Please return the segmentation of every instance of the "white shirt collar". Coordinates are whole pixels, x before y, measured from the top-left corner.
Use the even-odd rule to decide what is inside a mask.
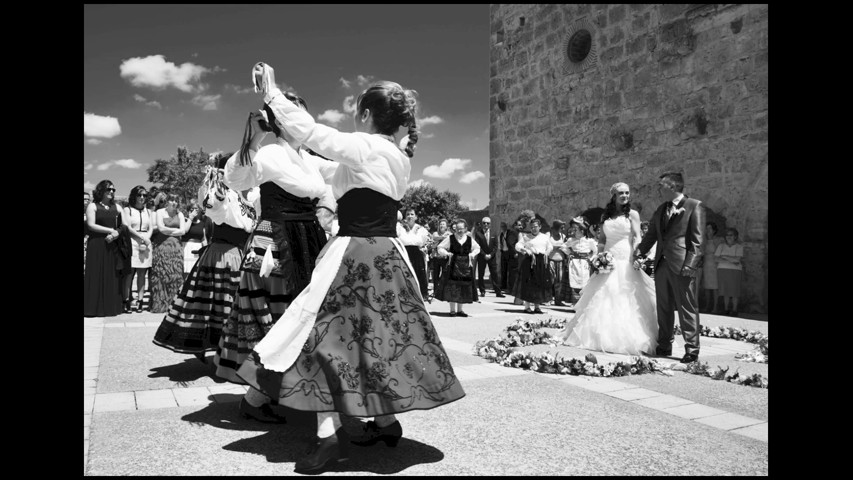
[[[676,206],[677,206],[684,196],[684,194],[682,193],[678,193],[678,195],[672,201],[673,205]]]

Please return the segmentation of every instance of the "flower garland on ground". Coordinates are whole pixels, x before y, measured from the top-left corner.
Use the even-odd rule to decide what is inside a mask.
[[[688,365],[676,364],[661,365],[658,360],[645,357],[630,357],[629,361],[612,362],[605,364],[599,364],[596,357],[590,353],[584,359],[553,356],[548,352],[538,353],[515,351],[511,349],[530,345],[545,344],[557,345],[557,341],[546,332],[539,331],[543,328],[563,328],[567,320],[550,317],[545,320],[533,322],[519,318],[515,322],[504,329],[506,336],[499,336],[490,340],[482,340],[475,343],[474,354],[506,367],[526,369],[546,373],[607,377],[632,375],[650,373],[659,373],[670,376],[677,370],[738,384],[768,389],[768,379],[759,373],[741,378],[738,372],[726,376],[729,368],[718,367],[710,370],[707,363],[694,362]],[[759,333],[763,338],[766,350],[766,336]]]
[[[735,358],[740,361],[762,363],[768,363],[769,355],[769,335],[757,331],[740,328],[721,326],[710,327],[702,325],[700,335],[710,337],[733,339],[758,345],[753,351],[741,354],[736,354]],[[677,324],[674,334],[678,335],[682,332]]]

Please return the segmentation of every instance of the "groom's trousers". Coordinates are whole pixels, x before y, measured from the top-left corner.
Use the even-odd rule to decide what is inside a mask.
[[[678,312],[680,326],[685,343],[685,353],[699,355],[700,331],[699,315],[692,286],[696,278],[679,275],[673,272],[668,265],[664,265],[665,258],[655,270],[655,278],[657,309],[657,316],[659,328],[658,339],[658,349],[671,352],[674,335],[675,310]]]

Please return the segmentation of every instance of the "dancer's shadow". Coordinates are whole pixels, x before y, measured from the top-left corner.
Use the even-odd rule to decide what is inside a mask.
[[[209,425],[222,429],[263,432],[258,436],[242,439],[223,446],[224,450],[262,455],[271,463],[294,463],[304,456],[316,433],[316,413],[300,411],[277,405],[271,406],[275,412],[287,418],[287,424],[268,424],[242,418],[239,414],[238,402],[212,403],[200,410],[183,416],[182,420],[199,425]],[[328,472],[370,472],[380,474],[391,474],[398,473],[414,465],[439,462],[444,458],[444,454],[434,447],[403,437],[396,448],[389,448],[381,442],[368,448],[349,444],[349,460],[335,465]],[[342,426],[352,438],[361,435],[363,421],[341,415]]]
[[[188,384],[207,376],[217,383],[223,383],[227,381],[215,375],[215,366],[213,365],[212,356],[207,357],[207,363],[204,364],[194,357],[191,356],[180,363],[171,365],[151,368],[151,373],[147,378],[157,378],[166,377],[171,381],[183,386],[188,386]]]
[[[415,465],[439,462],[444,458],[443,452],[429,445],[403,437],[396,448],[389,448],[381,442],[373,446],[365,447],[349,444],[349,460],[335,465],[326,471],[331,472],[369,472],[379,474],[395,474]],[[304,456],[306,451],[316,435],[316,414],[310,413],[314,420],[308,425],[304,424],[291,426],[289,416],[287,428],[274,430],[256,437],[239,440],[222,447],[226,450],[264,455],[267,461],[273,463],[294,463]],[[357,419],[341,416],[342,426],[352,438],[361,435],[363,423]]]

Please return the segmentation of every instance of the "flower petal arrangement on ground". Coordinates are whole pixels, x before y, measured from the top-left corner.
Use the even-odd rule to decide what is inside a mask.
[[[473,349],[476,355],[506,367],[530,370],[546,373],[607,377],[654,373],[672,376],[676,370],[738,384],[768,389],[768,378],[758,373],[743,377],[737,372],[731,375],[726,375],[729,369],[720,367],[710,369],[707,363],[693,362],[685,366],[675,363],[662,365],[657,359],[631,356],[629,361],[613,362],[600,364],[592,353],[586,355],[585,359],[560,357],[549,352],[536,353],[513,350],[517,348],[532,345],[546,344],[557,345],[556,341],[549,333],[539,330],[543,328],[562,328],[568,319],[549,317],[548,319],[533,322],[519,318],[504,329],[504,335],[488,340],[477,341]],[[756,352],[738,355],[742,358],[755,358],[749,361],[766,363],[767,336],[760,333],[726,327],[703,328],[702,335],[734,339],[759,343]]]

